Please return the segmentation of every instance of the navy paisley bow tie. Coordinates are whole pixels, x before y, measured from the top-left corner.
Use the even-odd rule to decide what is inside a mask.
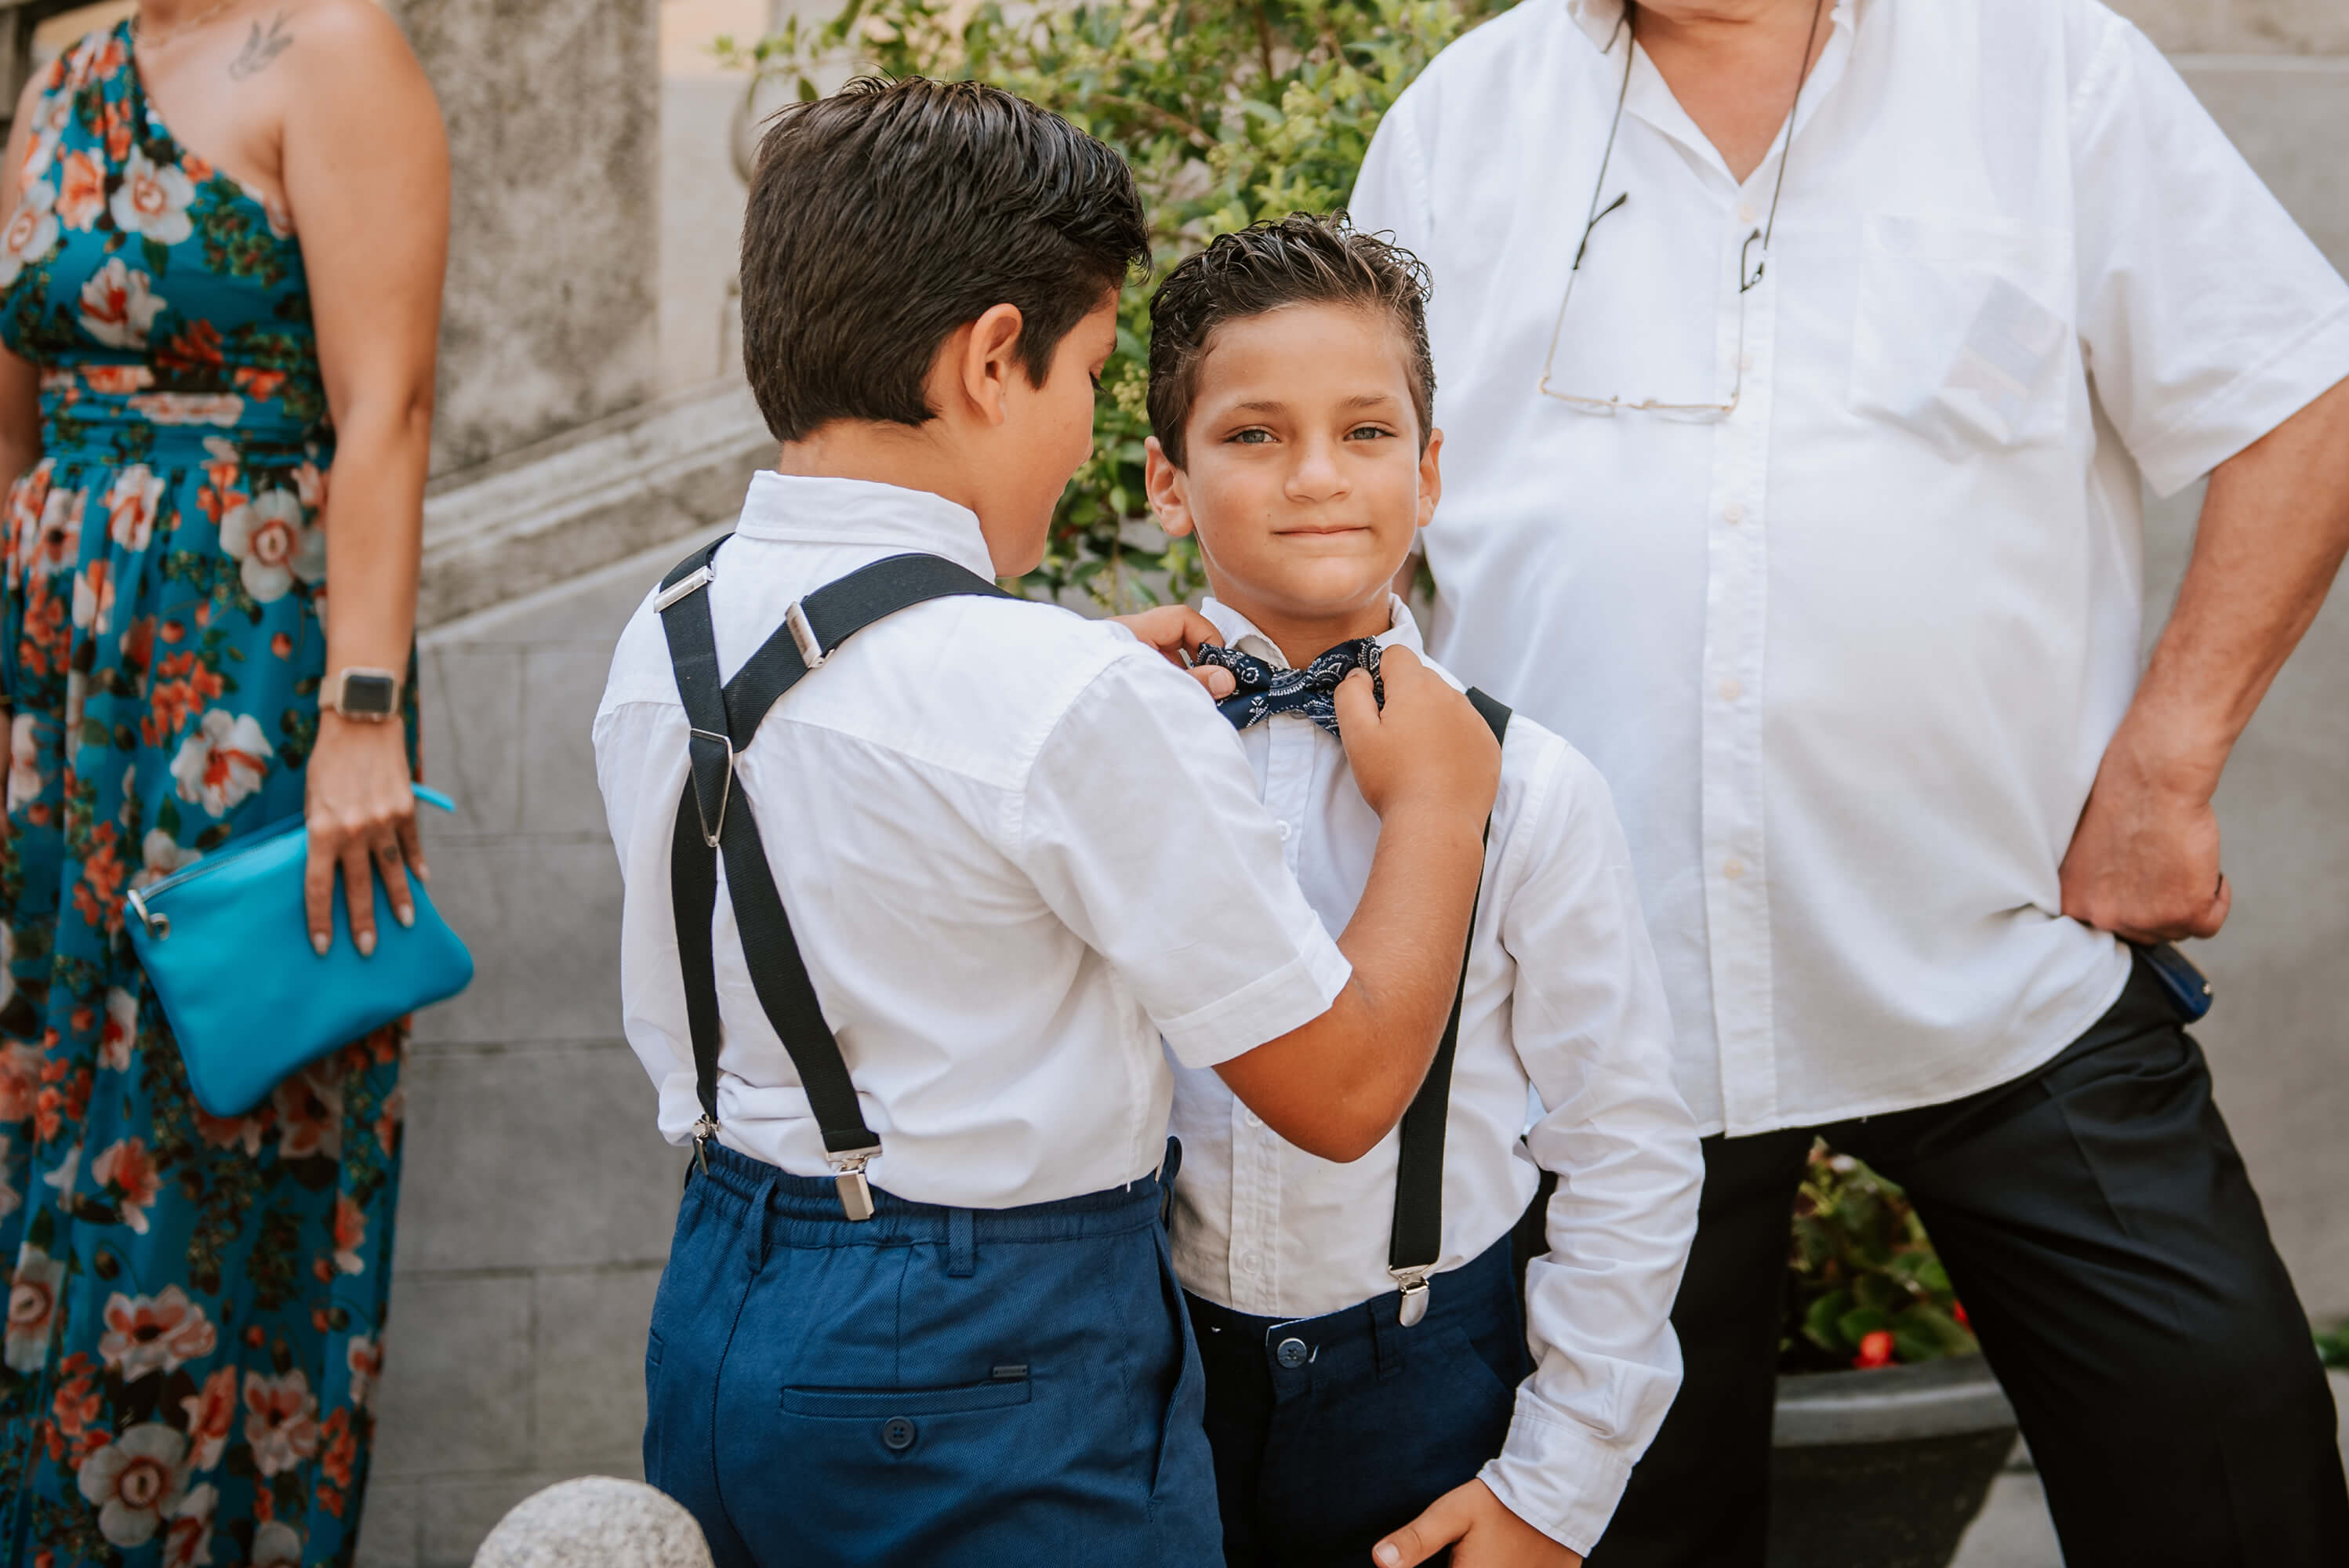
[[[1308,717],[1335,737],[1340,733],[1333,697],[1340,683],[1357,667],[1367,669],[1372,677],[1374,699],[1383,706],[1383,687],[1380,671],[1381,646],[1373,637],[1350,640],[1324,651],[1303,667],[1279,667],[1233,648],[1202,643],[1195,653],[1195,663],[1217,665],[1232,672],[1237,685],[1234,693],[1217,702],[1218,710],[1238,729],[1244,729],[1276,714],[1293,713]]]

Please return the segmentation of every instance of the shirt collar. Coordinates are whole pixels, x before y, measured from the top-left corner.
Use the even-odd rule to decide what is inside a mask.
[[[1200,611],[1216,629],[1226,646],[1248,654],[1278,668],[1290,667],[1280,648],[1242,613],[1211,596],[1204,600]],[[1375,639],[1381,648],[1403,646],[1423,658],[1426,653],[1415,620],[1404,600],[1391,593],[1391,627]]]
[[[746,537],[798,543],[875,545],[936,554],[991,580],[997,573],[976,513],[936,493],[859,480],[795,476],[762,469],[753,475],[737,530]]]

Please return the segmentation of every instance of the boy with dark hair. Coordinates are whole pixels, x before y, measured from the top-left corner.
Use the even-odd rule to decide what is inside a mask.
[[[1484,1566],[1577,1563],[1593,1543],[1675,1393],[1681,1368],[1669,1314],[1695,1222],[1701,1161],[1693,1126],[1671,1080],[1670,1021],[1611,799],[1593,768],[1557,737],[1474,692],[1469,695],[1505,744],[1479,897],[1444,1039],[1399,1130],[1350,1164],[1300,1145],[1207,1072],[1177,1070],[1174,1121],[1186,1154],[1174,1189],[1174,1249],[1206,1370],[1206,1419],[1231,1568],[1417,1563],[1454,1543]],[[1410,611],[1390,587],[1437,501],[1440,476],[1421,269],[1409,254],[1332,221],[1299,214],[1222,238],[1171,272],[1154,302],[1147,457],[1150,499],[1170,534],[1195,534],[1213,593],[1204,608],[1220,643],[1197,652],[1237,678],[1221,708],[1240,737],[1291,869],[1326,924],[1358,919],[1382,895],[1371,873],[1378,825],[1352,747],[1357,716],[1331,700],[1359,668],[1392,670],[1421,646]],[[1547,1247],[1518,1282],[1510,1241],[1520,1216],[1537,1221]],[[1526,1214],[1544,1171],[1557,1178],[1545,1213]]]
[[[624,631],[595,732],[599,777],[626,879],[622,972],[626,1035],[659,1088],[663,1132],[696,1149],[647,1345],[647,1474],[699,1520],[719,1564],[1207,1564],[1216,1549],[1197,1372],[1161,1221],[1170,1047],[1306,1147],[1352,1159],[1391,1127],[1427,1068],[1450,995],[1444,951],[1464,940],[1498,756],[1464,701],[1407,658],[1340,693],[1363,793],[1384,820],[1364,914],[1332,942],[1297,888],[1227,729],[1177,671],[1123,631],[999,592],[1039,560],[1056,499],[1090,447],[1093,381],[1113,345],[1115,289],[1145,248],[1130,174],[1108,149],[1031,105],[974,83],[868,82],[781,114],[764,143],[746,219],[742,282],[748,369],[781,446],[776,471],[755,476],[738,531],[674,570]]]

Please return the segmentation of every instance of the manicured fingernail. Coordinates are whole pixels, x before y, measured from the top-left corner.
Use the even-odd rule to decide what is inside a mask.
[[[376,938],[374,933],[370,931],[359,934],[356,939],[356,946],[363,957],[371,956],[376,947]]]
[[[320,957],[326,956],[330,944],[330,937],[326,934],[314,933],[311,939],[314,949]]]
[[[431,875],[428,864],[420,858],[414,862],[414,868],[419,879],[427,882],[431,882]]]
[[[1374,1555],[1379,1563],[1391,1568],[1401,1562],[1402,1553],[1397,1546],[1391,1542],[1382,1542],[1375,1549]]]
[[[396,909],[396,915],[403,928],[412,928],[415,923],[415,915],[412,906],[401,905]]]

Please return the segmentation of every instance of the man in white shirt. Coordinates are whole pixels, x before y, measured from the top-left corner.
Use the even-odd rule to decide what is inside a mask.
[[[1556,736],[1477,695],[1489,721],[1505,731],[1500,789],[1451,1031],[1402,1127],[1359,1161],[1337,1164],[1294,1145],[1208,1072],[1178,1070],[1173,1123],[1184,1149],[1171,1228],[1206,1373],[1206,1426],[1216,1463],[1226,1568],[1356,1568],[1383,1551],[1413,1563],[1457,1538],[1462,1559],[1501,1568],[1570,1565],[1598,1537],[1679,1383],[1669,1312],[1693,1229],[1702,1165],[1693,1125],[1672,1083],[1670,1022],[1622,834],[1597,771]],[[1439,490],[1421,274],[1410,256],[1337,223],[1299,215],[1224,236],[1170,273],[1154,299],[1148,485],[1169,532],[1196,535],[1210,583],[1200,656],[1236,677],[1225,700],[1299,885],[1332,931],[1359,916],[1380,825],[1360,793],[1328,690],[1350,670],[1421,645],[1410,611],[1387,590]],[[1541,1252],[1520,1280],[1510,1243],[1524,1216]],[[1526,1214],[1544,1171],[1558,1182],[1544,1211]]]
[[[626,1034],[658,1088],[663,1131],[696,1150],[648,1336],[647,1476],[696,1515],[720,1568],[805,1563],[1013,1568],[1041,1562],[1206,1568],[1218,1555],[1199,1382],[1161,1217],[1171,1049],[1180,1063],[1216,1069],[1265,1120],[1335,1159],[1355,1158],[1394,1125],[1432,1059],[1469,922],[1498,751],[1468,704],[1406,654],[1388,672],[1383,712],[1364,676],[1344,692],[1355,762],[1385,822],[1371,875],[1381,897],[1333,942],[1296,886],[1228,729],[1182,676],[1121,630],[1003,594],[994,581],[1033,569],[1067,479],[1090,448],[1094,382],[1114,343],[1116,290],[1148,234],[1129,172],[1104,145],[997,88],[872,80],[783,113],[767,135],[745,224],[746,367],[781,449],[752,484],[738,531],[674,571],[623,631],[594,732],[599,779],[625,879],[621,966]]]
[[[2305,1323],[2180,1020],[2129,945],[2213,933],[2228,909],[2210,799],[2230,747],[2327,591],[2349,531],[2349,294],[2137,30],[2089,0],[1529,0],[1447,49],[1384,120],[1352,207],[1428,263],[1448,492],[1423,542],[1437,588],[1429,645],[1448,665],[1560,731],[1607,775],[1623,811],[1676,1023],[1681,1088],[1709,1137],[1703,1218],[1676,1315],[1689,1367],[1682,1396],[1593,1563],[1758,1563],[1787,1209],[1815,1130],[1909,1186],[2023,1421],[2071,1563],[2349,1561],[2349,1505]],[[2168,494],[2208,472],[2211,482],[2188,583],[2141,681],[2140,481]]]

